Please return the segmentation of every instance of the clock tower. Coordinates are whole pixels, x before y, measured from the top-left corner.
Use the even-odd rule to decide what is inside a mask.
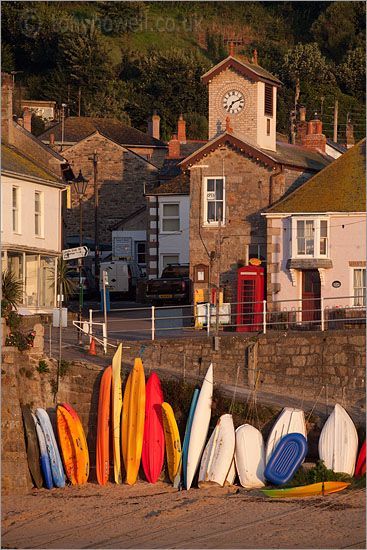
[[[272,151],[276,151],[276,112],[277,88],[282,84],[279,80],[257,64],[256,55],[254,63],[245,62],[231,55],[201,76],[203,83],[208,84],[209,94],[209,140],[216,138],[226,130],[226,118],[230,116],[230,125],[233,130],[233,135],[242,140],[259,148]]]

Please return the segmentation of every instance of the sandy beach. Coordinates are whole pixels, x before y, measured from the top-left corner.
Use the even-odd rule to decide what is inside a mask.
[[[214,487],[180,492],[163,482],[151,485],[141,481],[132,487],[115,485],[110,483],[103,487],[91,483],[84,486],[50,490],[35,490],[24,496],[7,496],[2,498],[2,548],[256,548],[366,548],[365,515],[365,489],[347,490],[330,496],[301,499],[268,500],[258,491],[249,492],[239,487],[222,488]]]

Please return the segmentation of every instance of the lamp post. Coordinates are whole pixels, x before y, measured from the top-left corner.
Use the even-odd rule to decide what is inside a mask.
[[[78,196],[79,200],[79,245],[82,246],[83,236],[82,200],[86,192],[88,180],[83,177],[81,170],[80,169],[78,176],[71,181],[74,187],[74,190]],[[79,312],[78,316],[79,324],[80,328],[78,334],[78,343],[81,344],[82,342],[82,335],[81,326],[82,318],[83,296],[82,271],[83,259],[79,257],[78,261],[79,277]]]

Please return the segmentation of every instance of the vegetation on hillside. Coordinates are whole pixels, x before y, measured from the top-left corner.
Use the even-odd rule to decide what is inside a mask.
[[[237,41],[237,53],[251,58],[253,49],[257,49],[261,65],[281,79],[284,85],[279,95],[278,114],[278,129],[287,134],[289,130],[290,111],[294,108],[296,80],[300,83],[299,103],[305,104],[309,113],[321,112],[327,136],[332,136],[333,109],[335,100],[339,100],[339,120],[340,140],[344,139],[347,116],[353,122],[357,139],[365,136],[365,2],[325,2],[52,2],[2,2],[2,71],[22,71],[15,76],[22,93],[33,99],[49,99],[68,104],[68,113],[90,116],[115,117],[146,131],[146,118],[155,108],[161,116],[163,138],[169,138],[175,129],[178,116],[182,111],[189,120],[189,136],[195,138],[206,138],[207,92],[199,78],[210,66],[227,56],[229,40]]]

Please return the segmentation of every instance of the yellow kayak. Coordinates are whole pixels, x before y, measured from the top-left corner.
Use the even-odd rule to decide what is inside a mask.
[[[122,390],[121,371],[122,349],[122,344],[120,344],[117,349],[112,361],[112,426],[113,446],[114,468],[114,478],[116,483],[120,484],[122,483],[121,462],[120,434],[121,415],[122,407]]]
[[[142,451],[144,430],[145,412],[145,380],[143,364],[140,358],[135,358],[134,366],[128,378],[125,389],[123,401],[121,430],[122,444],[122,452],[126,473],[126,484],[133,485],[136,481],[140,465]]]
[[[280,489],[262,489],[261,491],[267,496],[275,498],[294,498],[318,496],[322,496],[341,491],[350,485],[350,483],[342,482],[330,481],[328,482],[321,482],[303,486]]]
[[[171,406],[167,403],[163,401],[162,405],[163,419],[163,423],[165,435],[166,451],[168,468],[169,478],[173,484],[175,478],[180,471],[182,462],[181,457],[182,454],[180,437],[174,413]]]

